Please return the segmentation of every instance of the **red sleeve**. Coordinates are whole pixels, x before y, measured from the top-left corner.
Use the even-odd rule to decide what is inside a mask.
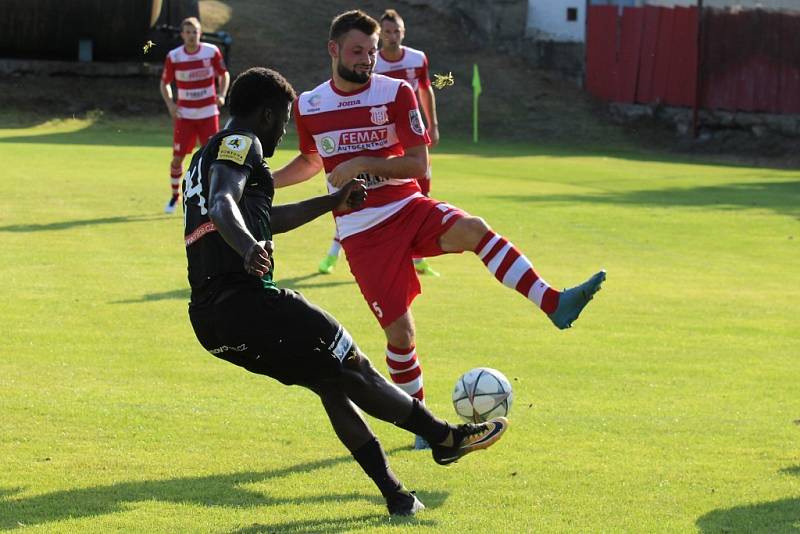
[[[418,79],[419,88],[427,90],[431,85],[429,73],[429,67],[428,63],[427,56],[424,56],[424,60],[423,65],[421,69],[421,74]]]
[[[418,107],[416,98],[413,91],[408,83],[404,82],[400,86],[394,102],[394,110],[395,114],[394,119],[396,132],[401,144],[404,148],[409,148],[420,145],[430,143],[430,139],[423,122]]]
[[[174,79],[174,66],[169,55],[166,57],[162,74],[162,81],[166,84],[171,83]]]
[[[212,64],[214,68],[217,75],[220,76],[226,73],[227,69],[225,64],[224,59],[219,49],[220,48],[216,48],[214,56],[212,60]]]
[[[293,117],[298,135],[299,149],[303,154],[318,153],[314,139],[308,131],[303,118],[299,112],[298,99],[295,99],[293,106]]]

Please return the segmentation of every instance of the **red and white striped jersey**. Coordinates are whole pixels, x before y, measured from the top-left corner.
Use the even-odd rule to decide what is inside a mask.
[[[177,47],[169,52],[166,58],[162,75],[162,81],[167,84],[175,81],[177,92],[178,117],[185,119],[203,119],[219,114],[216,102],[216,77],[224,74],[227,70],[221,53],[215,45],[201,42],[199,48],[193,53],[189,53],[184,46]]]
[[[402,54],[400,59],[396,61],[390,61],[385,58],[380,50],[376,59],[375,72],[394,78],[406,80],[417,93],[421,89],[427,89],[431,85],[428,66],[428,61],[424,52],[405,46],[401,45]]]
[[[309,91],[302,93],[294,102],[294,118],[298,133],[301,153],[318,153],[323,161],[325,172],[330,173],[338,164],[358,156],[389,157],[403,156],[406,148],[429,144],[430,140],[422,121],[413,90],[405,81],[374,74],[366,86],[355,92],[345,93],[337,89],[330,80]],[[357,210],[335,211],[334,215],[340,240],[377,225],[397,212],[413,198],[421,196],[419,185],[413,178],[394,178],[368,175],[363,177],[369,190],[365,203]],[[332,192],[336,190],[328,181],[328,189]]]

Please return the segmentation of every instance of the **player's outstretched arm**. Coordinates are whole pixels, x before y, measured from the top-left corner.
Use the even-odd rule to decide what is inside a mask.
[[[344,187],[333,194],[316,197],[292,204],[273,206],[271,218],[272,233],[275,234],[287,232],[311,221],[323,214],[335,209],[339,210],[352,209],[359,207],[366,197],[366,190],[363,180],[352,180]]]
[[[315,176],[323,167],[322,159],[318,154],[314,153],[305,154],[301,153],[285,166],[277,170],[272,172],[275,187],[278,188],[292,185],[303,182]]]
[[[426,175],[428,164],[428,155],[427,146],[423,144],[406,149],[403,156],[387,158],[381,157],[360,156],[343,162],[333,169],[328,178],[331,184],[338,188],[363,172],[378,176],[397,178],[403,178],[421,176]]]

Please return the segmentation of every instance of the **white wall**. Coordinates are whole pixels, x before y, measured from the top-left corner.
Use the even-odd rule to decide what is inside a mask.
[[[586,0],[528,0],[528,11],[526,35],[544,40],[579,42],[585,42],[585,12]],[[577,8],[577,21],[567,21],[567,8]]]

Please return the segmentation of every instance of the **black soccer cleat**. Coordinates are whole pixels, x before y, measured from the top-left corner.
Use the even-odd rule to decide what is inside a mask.
[[[482,423],[475,424],[471,423],[459,425],[453,432],[454,446],[448,447],[437,445],[432,445],[432,454],[435,462],[441,465],[447,465],[456,461],[465,455],[475,451],[487,448],[498,441],[508,427],[509,423],[505,417],[498,417]]]
[[[425,508],[424,504],[418,499],[413,491],[409,491],[402,486],[396,493],[387,498],[387,507],[390,515],[395,516],[413,516],[419,511]]]

